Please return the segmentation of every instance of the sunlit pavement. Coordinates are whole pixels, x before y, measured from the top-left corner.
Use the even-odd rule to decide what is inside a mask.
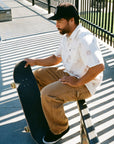
[[[8,6],[12,8],[12,16],[13,20],[8,22],[4,22],[0,23],[0,35],[2,39],[2,42],[0,42],[0,144],[35,144],[35,143],[29,133],[25,133],[24,126],[26,126],[26,122],[21,106],[16,89],[11,89],[10,85],[13,81],[13,71],[15,64],[24,59],[25,58],[42,58],[50,55],[55,52],[59,45],[61,37],[56,28],[55,23],[46,19],[49,16],[46,11],[42,9],[37,6],[31,6],[31,4],[24,0],[3,0]],[[114,121],[114,111],[113,107],[114,103],[114,49],[104,43],[100,39],[99,42],[102,53],[105,63],[105,67],[104,76],[102,84],[96,94],[87,100],[88,106],[99,139],[101,144],[113,144],[114,138],[114,125],[113,127]],[[69,103],[64,106],[66,114],[69,119],[70,130],[57,144],[79,144],[80,140],[80,118],[78,110],[75,102]],[[34,70],[40,67],[36,66],[31,68]]]

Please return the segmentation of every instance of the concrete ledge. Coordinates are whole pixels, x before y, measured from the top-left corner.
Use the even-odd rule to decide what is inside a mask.
[[[12,17],[11,8],[10,8],[7,6],[0,0],[0,22],[7,21],[11,21],[12,19]]]

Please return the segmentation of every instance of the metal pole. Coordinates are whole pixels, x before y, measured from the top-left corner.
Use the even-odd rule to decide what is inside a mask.
[[[32,0],[32,6],[34,6],[35,2],[35,0]]]
[[[78,2],[80,1],[76,0],[75,1],[75,5],[78,11]]]
[[[48,14],[50,14],[50,0],[48,0]]]
[[[89,143],[85,130],[82,118],[80,118],[80,132],[81,144],[89,144]]]

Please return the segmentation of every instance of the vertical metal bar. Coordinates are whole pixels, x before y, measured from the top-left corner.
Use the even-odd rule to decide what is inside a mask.
[[[85,3],[85,12],[84,10],[85,14],[85,19],[87,19],[86,16],[86,0],[84,1]],[[87,23],[85,23],[86,29],[87,27]]]
[[[48,0],[48,14],[50,14],[50,9],[51,11],[50,4],[50,0]]]
[[[89,12],[89,21],[91,21],[90,18],[91,13],[90,6],[88,10]]]
[[[83,0],[81,0],[81,16],[83,19]],[[83,22],[82,20],[82,24],[83,26]]]
[[[88,12],[89,14],[88,8],[89,10],[88,5],[88,0],[87,0],[86,4],[87,2],[87,15],[86,16],[88,21]]]
[[[82,3],[81,2],[83,1],[80,0],[79,5],[79,10],[80,14],[79,12],[80,17],[82,17]],[[80,22],[81,24],[81,19]]]
[[[105,0],[103,0],[103,5],[102,18],[102,23],[101,24],[103,29],[104,27],[104,10],[105,4]],[[103,38],[103,34],[105,33],[101,32],[101,41]]]
[[[88,0],[85,0],[85,16],[86,18],[85,19],[89,20],[87,18],[88,8],[87,10]],[[86,23],[86,27],[88,30],[88,23]]]
[[[80,3],[81,7],[81,16],[83,19],[83,12],[84,14],[83,9],[83,0],[81,0],[81,5]],[[82,24],[83,26],[83,22],[82,20]]]
[[[83,0],[84,6],[84,19],[86,19],[86,11],[85,4],[85,0]],[[85,28],[86,27],[86,23],[84,23]]]
[[[106,31],[107,27],[107,10],[108,0],[106,0],[106,6],[105,19],[105,26],[104,28]],[[106,34],[104,34],[104,41],[106,41]]]
[[[94,11],[94,24],[96,24],[96,0],[93,1]],[[95,26],[93,29],[93,33],[95,33]]]
[[[89,18],[90,13],[91,15],[91,9],[89,0],[87,0],[87,21]],[[90,26],[92,25],[88,24],[88,28],[91,29]],[[90,19],[90,21],[91,21],[91,20]]]
[[[83,4],[83,0],[81,0],[82,12],[82,17],[84,17],[84,13]],[[85,22],[82,22],[82,26],[83,24]]]
[[[77,9],[78,10],[79,10],[78,6],[79,2],[78,1],[80,0],[75,0],[75,5]]]
[[[108,1],[109,5],[108,16],[108,29],[106,30],[110,31],[110,17],[111,5],[111,0]],[[107,37],[107,42],[109,45],[109,34]]]
[[[101,0],[99,0],[99,7],[100,5],[99,10],[99,27],[101,27]],[[100,39],[100,34],[101,30],[99,30],[98,32],[98,36]]]
[[[88,10],[89,12],[89,20],[91,23],[91,10],[90,5]],[[89,30],[90,28],[91,27],[92,27],[89,23]]]
[[[98,9],[98,0],[97,1],[97,12],[96,21],[96,25],[98,25],[98,12],[99,14]],[[97,35],[97,31],[98,29],[96,27],[96,37]]]
[[[87,19],[87,6],[86,8],[87,4],[86,0],[85,1],[85,19]],[[86,29],[88,25],[86,22],[85,25],[86,23]]]
[[[83,10],[83,18],[85,18],[84,12],[85,14],[84,5],[84,0],[82,0]],[[83,22],[83,26],[85,26],[85,22]]]
[[[84,6],[84,17],[86,20],[86,2],[87,1],[83,0]],[[84,23],[84,24],[86,28],[86,23]]]
[[[91,23],[93,23],[93,0],[91,0],[92,11],[91,16]],[[93,32],[92,28],[94,27],[91,25],[91,31]]]
[[[111,33],[113,33],[114,29],[114,0],[113,1],[111,4],[112,8],[112,16],[111,29]],[[113,48],[114,46],[114,37],[112,38],[111,36],[111,41],[110,43],[111,47],[113,42]]]
[[[32,6],[34,6],[35,2],[35,0],[32,0]]]

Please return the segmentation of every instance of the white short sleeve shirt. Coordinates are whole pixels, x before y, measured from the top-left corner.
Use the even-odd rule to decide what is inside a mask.
[[[69,38],[67,35],[64,35],[59,48],[57,50],[55,55],[58,56],[62,57],[63,64],[65,68],[65,71],[71,75],[72,76],[76,76],[74,77],[80,78],[84,75],[85,75],[89,68],[95,66],[99,64],[104,63],[103,60],[99,46],[97,42],[96,37],[94,37],[92,33],[86,29],[80,24],[81,25],[78,25]],[[102,80],[103,74],[104,73],[100,73],[96,78],[91,81],[87,83],[86,82],[86,86],[92,95],[94,94],[97,88],[100,84]]]

